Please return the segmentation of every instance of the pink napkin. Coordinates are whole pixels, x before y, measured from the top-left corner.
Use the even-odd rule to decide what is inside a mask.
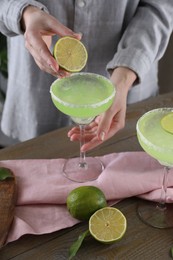
[[[0,166],[8,167],[13,171],[17,178],[18,198],[15,213],[15,217],[7,239],[7,243],[16,240],[24,234],[41,234],[48,233],[75,225],[78,221],[71,217],[66,207],[66,199],[70,191],[75,188],[82,185],[91,185],[99,187],[105,194],[108,201],[114,200],[118,201],[128,197],[137,196],[145,199],[158,201],[160,198],[160,194],[163,176],[163,168],[157,161],[153,159],[144,152],[125,152],[123,153],[114,153],[99,157],[105,165],[105,169],[97,180],[80,184],[73,182],[65,178],[62,174],[62,170],[65,159],[23,160],[15,160],[1,161]],[[173,170],[171,169],[168,181],[168,193],[167,202],[173,202]]]

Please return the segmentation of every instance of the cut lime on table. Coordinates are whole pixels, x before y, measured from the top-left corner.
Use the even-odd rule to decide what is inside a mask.
[[[161,119],[161,124],[163,128],[163,129],[172,134],[173,134],[173,112],[171,112],[169,113]]]
[[[89,230],[91,234],[94,238],[100,242],[107,243],[112,243],[117,241],[121,239],[125,233],[126,231],[127,226],[127,222],[125,217],[121,211],[115,208],[111,207],[106,207],[97,211],[90,217],[89,222]]]
[[[60,67],[64,69],[69,72],[78,72],[82,70],[85,66],[87,61],[88,56],[87,51],[85,47],[82,42],[72,37],[66,36],[61,38],[56,42],[56,43],[54,47],[54,56],[58,63]]]

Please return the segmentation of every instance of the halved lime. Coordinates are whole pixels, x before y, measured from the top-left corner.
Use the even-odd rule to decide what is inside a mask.
[[[161,119],[161,125],[165,131],[169,132],[169,133],[173,134],[173,112],[170,112]]]
[[[53,52],[54,56],[58,63],[60,67],[64,69],[69,72],[78,72],[82,70],[85,66],[88,58],[87,50],[86,49],[82,42],[74,38],[69,36],[65,36],[65,37],[60,38],[56,43],[54,47],[54,51]]]
[[[112,243],[117,241],[121,239],[125,233],[126,231],[127,226],[127,222],[125,217],[121,211],[116,208],[112,207],[105,207],[97,211],[90,217],[89,222],[89,229],[91,234],[94,238],[100,242],[105,243]]]

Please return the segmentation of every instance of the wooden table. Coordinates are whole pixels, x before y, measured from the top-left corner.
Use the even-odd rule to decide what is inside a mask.
[[[170,249],[173,245],[173,229],[164,229],[162,230],[150,227],[139,220],[136,211],[137,204],[140,199],[134,198],[130,198],[122,201],[116,205],[126,216],[128,224],[127,232],[122,240],[112,245],[104,245],[96,241],[91,237],[87,238],[80,249],[75,259],[106,260],[119,259],[136,260],[164,260],[171,259],[170,253]],[[52,233],[38,236],[31,235],[27,235],[14,242],[9,244],[0,250],[0,260],[10,259],[21,260],[56,260],[63,260],[68,259],[68,249],[73,242],[83,231],[87,229],[87,223],[81,223],[76,226]],[[78,144],[70,142],[67,136],[67,132],[68,128],[64,128],[49,133],[34,139],[0,150],[0,160],[19,159],[53,158],[70,157],[78,156],[79,148]],[[136,137],[136,123],[138,118],[147,111],[154,108],[168,106],[173,107],[173,92],[171,92],[136,104],[130,105],[127,111],[126,127],[111,139],[104,143],[98,148],[89,153],[91,155],[102,155],[114,152],[131,151],[136,151],[141,150]]]

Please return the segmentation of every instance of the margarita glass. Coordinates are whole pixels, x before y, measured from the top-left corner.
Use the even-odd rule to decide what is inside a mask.
[[[167,188],[168,174],[170,170],[173,166],[173,133],[169,132],[166,125],[165,129],[163,122],[168,114],[172,119],[173,113],[173,108],[159,108],[150,111],[146,113],[138,120],[137,125],[137,134],[138,140],[142,148],[152,157],[159,161],[160,164],[164,166],[164,175],[162,184],[162,188],[160,197],[160,201],[157,203],[147,201],[143,201],[138,207],[138,213],[141,219],[146,223],[154,227],[160,228],[164,228],[173,227],[173,208],[172,203],[166,203],[167,193]],[[169,125],[171,123],[167,121]]]
[[[92,73],[75,73],[69,77],[55,80],[52,84],[50,88],[51,97],[54,104],[60,111],[67,115],[69,115],[74,122],[79,125],[80,131],[80,148],[84,143],[85,126],[91,122],[98,115],[106,111],[111,105],[113,101],[115,94],[115,88],[111,82],[106,78],[100,75]],[[98,177],[104,168],[104,166],[101,161],[95,158],[91,157],[86,157],[84,152],[80,152],[80,156],[79,161],[76,166],[76,159],[72,159],[67,160],[64,166],[63,170],[63,174],[69,179],[78,182],[82,182],[94,180]]]

